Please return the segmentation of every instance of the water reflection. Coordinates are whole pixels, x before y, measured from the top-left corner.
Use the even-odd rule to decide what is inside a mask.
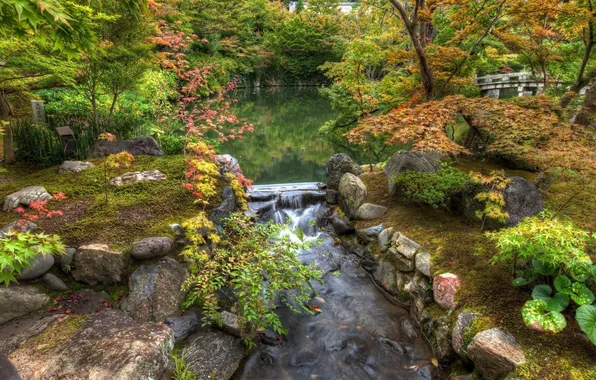
[[[337,116],[331,108],[330,103],[319,95],[316,88],[309,87],[305,88],[287,87],[277,88],[240,90],[234,95],[239,101],[235,107],[236,115],[254,125],[255,129],[254,133],[246,135],[244,139],[229,142],[222,145],[219,151],[233,155],[238,159],[246,177],[254,180],[255,184],[263,184],[320,181],[324,180],[324,164],[334,152],[334,148],[317,134],[321,125]]]

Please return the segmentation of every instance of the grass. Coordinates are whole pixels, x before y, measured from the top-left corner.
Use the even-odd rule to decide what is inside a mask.
[[[460,276],[462,286],[458,294],[459,301],[465,308],[485,316],[492,324],[504,327],[516,337],[526,353],[528,362],[515,373],[525,379],[596,379],[596,347],[589,342],[573,318],[568,317],[568,327],[562,332],[556,335],[542,334],[528,329],[523,323],[520,311],[523,304],[531,297],[529,288],[516,288],[511,285],[511,273],[508,267],[502,264],[490,265],[489,260],[495,253],[495,248],[490,244],[476,225],[472,225],[458,217],[439,210],[415,207],[390,199],[388,193],[387,178],[383,172],[362,174],[361,178],[368,187],[368,196],[365,201],[388,207],[388,211],[382,218],[372,221],[361,221],[357,223],[357,229],[383,223],[385,228],[392,227],[408,236],[432,252],[433,265],[437,273],[451,272]],[[594,214],[595,201],[593,195],[591,199],[582,209],[585,219]]]
[[[65,216],[39,220],[38,224],[45,232],[59,234],[66,244],[75,247],[90,243],[105,243],[114,248],[128,248],[133,241],[150,236],[173,236],[169,224],[181,222],[196,215],[198,211],[193,198],[181,185],[185,170],[183,156],[168,156],[159,158],[142,156],[136,157],[132,167],[120,170],[111,176],[121,175],[125,172],[157,169],[165,173],[169,178],[165,181],[142,183],[114,188],[110,186],[109,203],[105,203],[102,160],[90,160],[97,166],[77,174],[58,174],[57,167],[43,169],[33,168],[29,165],[16,164],[4,167],[0,172],[0,196],[2,197],[27,186],[42,185],[52,194],[60,192],[67,194],[68,200],[62,202],[50,201],[50,208],[61,209]],[[0,222],[3,226],[19,218],[15,212],[0,212]]]

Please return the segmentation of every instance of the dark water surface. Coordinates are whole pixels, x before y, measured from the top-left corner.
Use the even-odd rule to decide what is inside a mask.
[[[253,180],[255,184],[264,184],[321,181],[324,179],[324,166],[329,157],[335,153],[333,147],[318,135],[319,128],[326,122],[333,119],[337,116],[328,101],[320,96],[317,88],[280,87],[276,88],[249,89],[237,91],[234,96],[239,100],[235,110],[240,119],[254,125],[255,129],[252,134],[248,134],[241,140],[236,140],[223,144],[219,150],[232,155],[238,159],[246,177]]]

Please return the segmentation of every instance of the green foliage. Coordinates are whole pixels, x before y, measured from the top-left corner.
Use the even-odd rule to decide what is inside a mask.
[[[177,352],[179,351],[175,349],[171,357],[173,361],[174,365],[174,372],[171,377],[175,380],[196,380],[196,375],[189,369],[187,364],[183,357]]]
[[[201,223],[194,222],[185,226],[186,235],[192,243],[184,249],[183,256],[191,262],[191,275],[184,285],[190,292],[185,303],[187,307],[198,303],[203,309],[206,322],[221,323],[222,300],[217,295],[223,292],[233,302],[230,309],[239,316],[239,323],[246,342],[250,346],[254,344],[251,338],[258,329],[270,328],[280,335],[286,332],[275,312],[275,300],[279,297],[288,307],[297,312],[311,312],[306,303],[311,297],[312,290],[309,281],[320,280],[322,273],[314,268],[314,264],[308,267],[302,264],[296,256],[296,252],[309,246],[308,243],[291,241],[288,234],[281,234],[285,227],[272,224],[255,224],[248,216],[239,213],[233,215],[226,221],[223,234],[226,238],[210,252],[205,249],[205,244],[217,236],[209,231],[214,227],[205,217]]]
[[[578,308],[576,312],[576,319],[582,330],[588,337],[595,346],[596,344],[596,306],[592,305],[583,305]]]
[[[397,192],[403,200],[416,204],[425,205],[429,205],[436,208],[448,206],[452,197],[456,194],[462,191],[465,185],[469,180],[469,176],[461,171],[444,163],[441,168],[434,173],[428,173],[408,171],[399,174],[392,180],[397,188]]]
[[[20,232],[9,232],[0,239],[0,283],[7,285],[11,282],[17,282],[16,278],[24,269],[28,267],[31,260],[38,254],[42,254],[61,255],[65,253],[65,247],[58,235],[47,235],[42,233]]]
[[[548,311],[547,301],[537,299],[526,302],[522,309],[522,316],[525,324],[529,326],[537,325],[544,330],[553,333],[557,333],[563,330],[567,324],[564,316],[560,312],[552,311]]]

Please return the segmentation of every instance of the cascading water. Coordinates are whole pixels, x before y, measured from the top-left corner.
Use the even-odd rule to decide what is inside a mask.
[[[277,312],[283,324],[289,332],[283,342],[273,339],[265,339],[262,345],[249,356],[235,375],[234,379],[284,380],[321,379],[431,379],[436,377],[436,369],[432,364],[433,354],[422,334],[417,330],[406,309],[389,300],[375,285],[368,274],[361,266],[361,258],[349,253],[336,243],[336,238],[325,225],[330,212],[325,202],[325,193],[314,190],[285,192],[281,191],[264,192],[260,191],[251,193],[250,209],[262,223],[270,221],[287,224],[295,231],[302,230],[303,234],[295,232],[293,238],[303,235],[308,240],[316,239],[323,242],[297,254],[301,262],[307,265],[313,262],[325,275],[321,284],[313,282],[316,295],[311,302],[311,308],[322,311],[316,315],[298,314],[284,306],[278,308]]]

